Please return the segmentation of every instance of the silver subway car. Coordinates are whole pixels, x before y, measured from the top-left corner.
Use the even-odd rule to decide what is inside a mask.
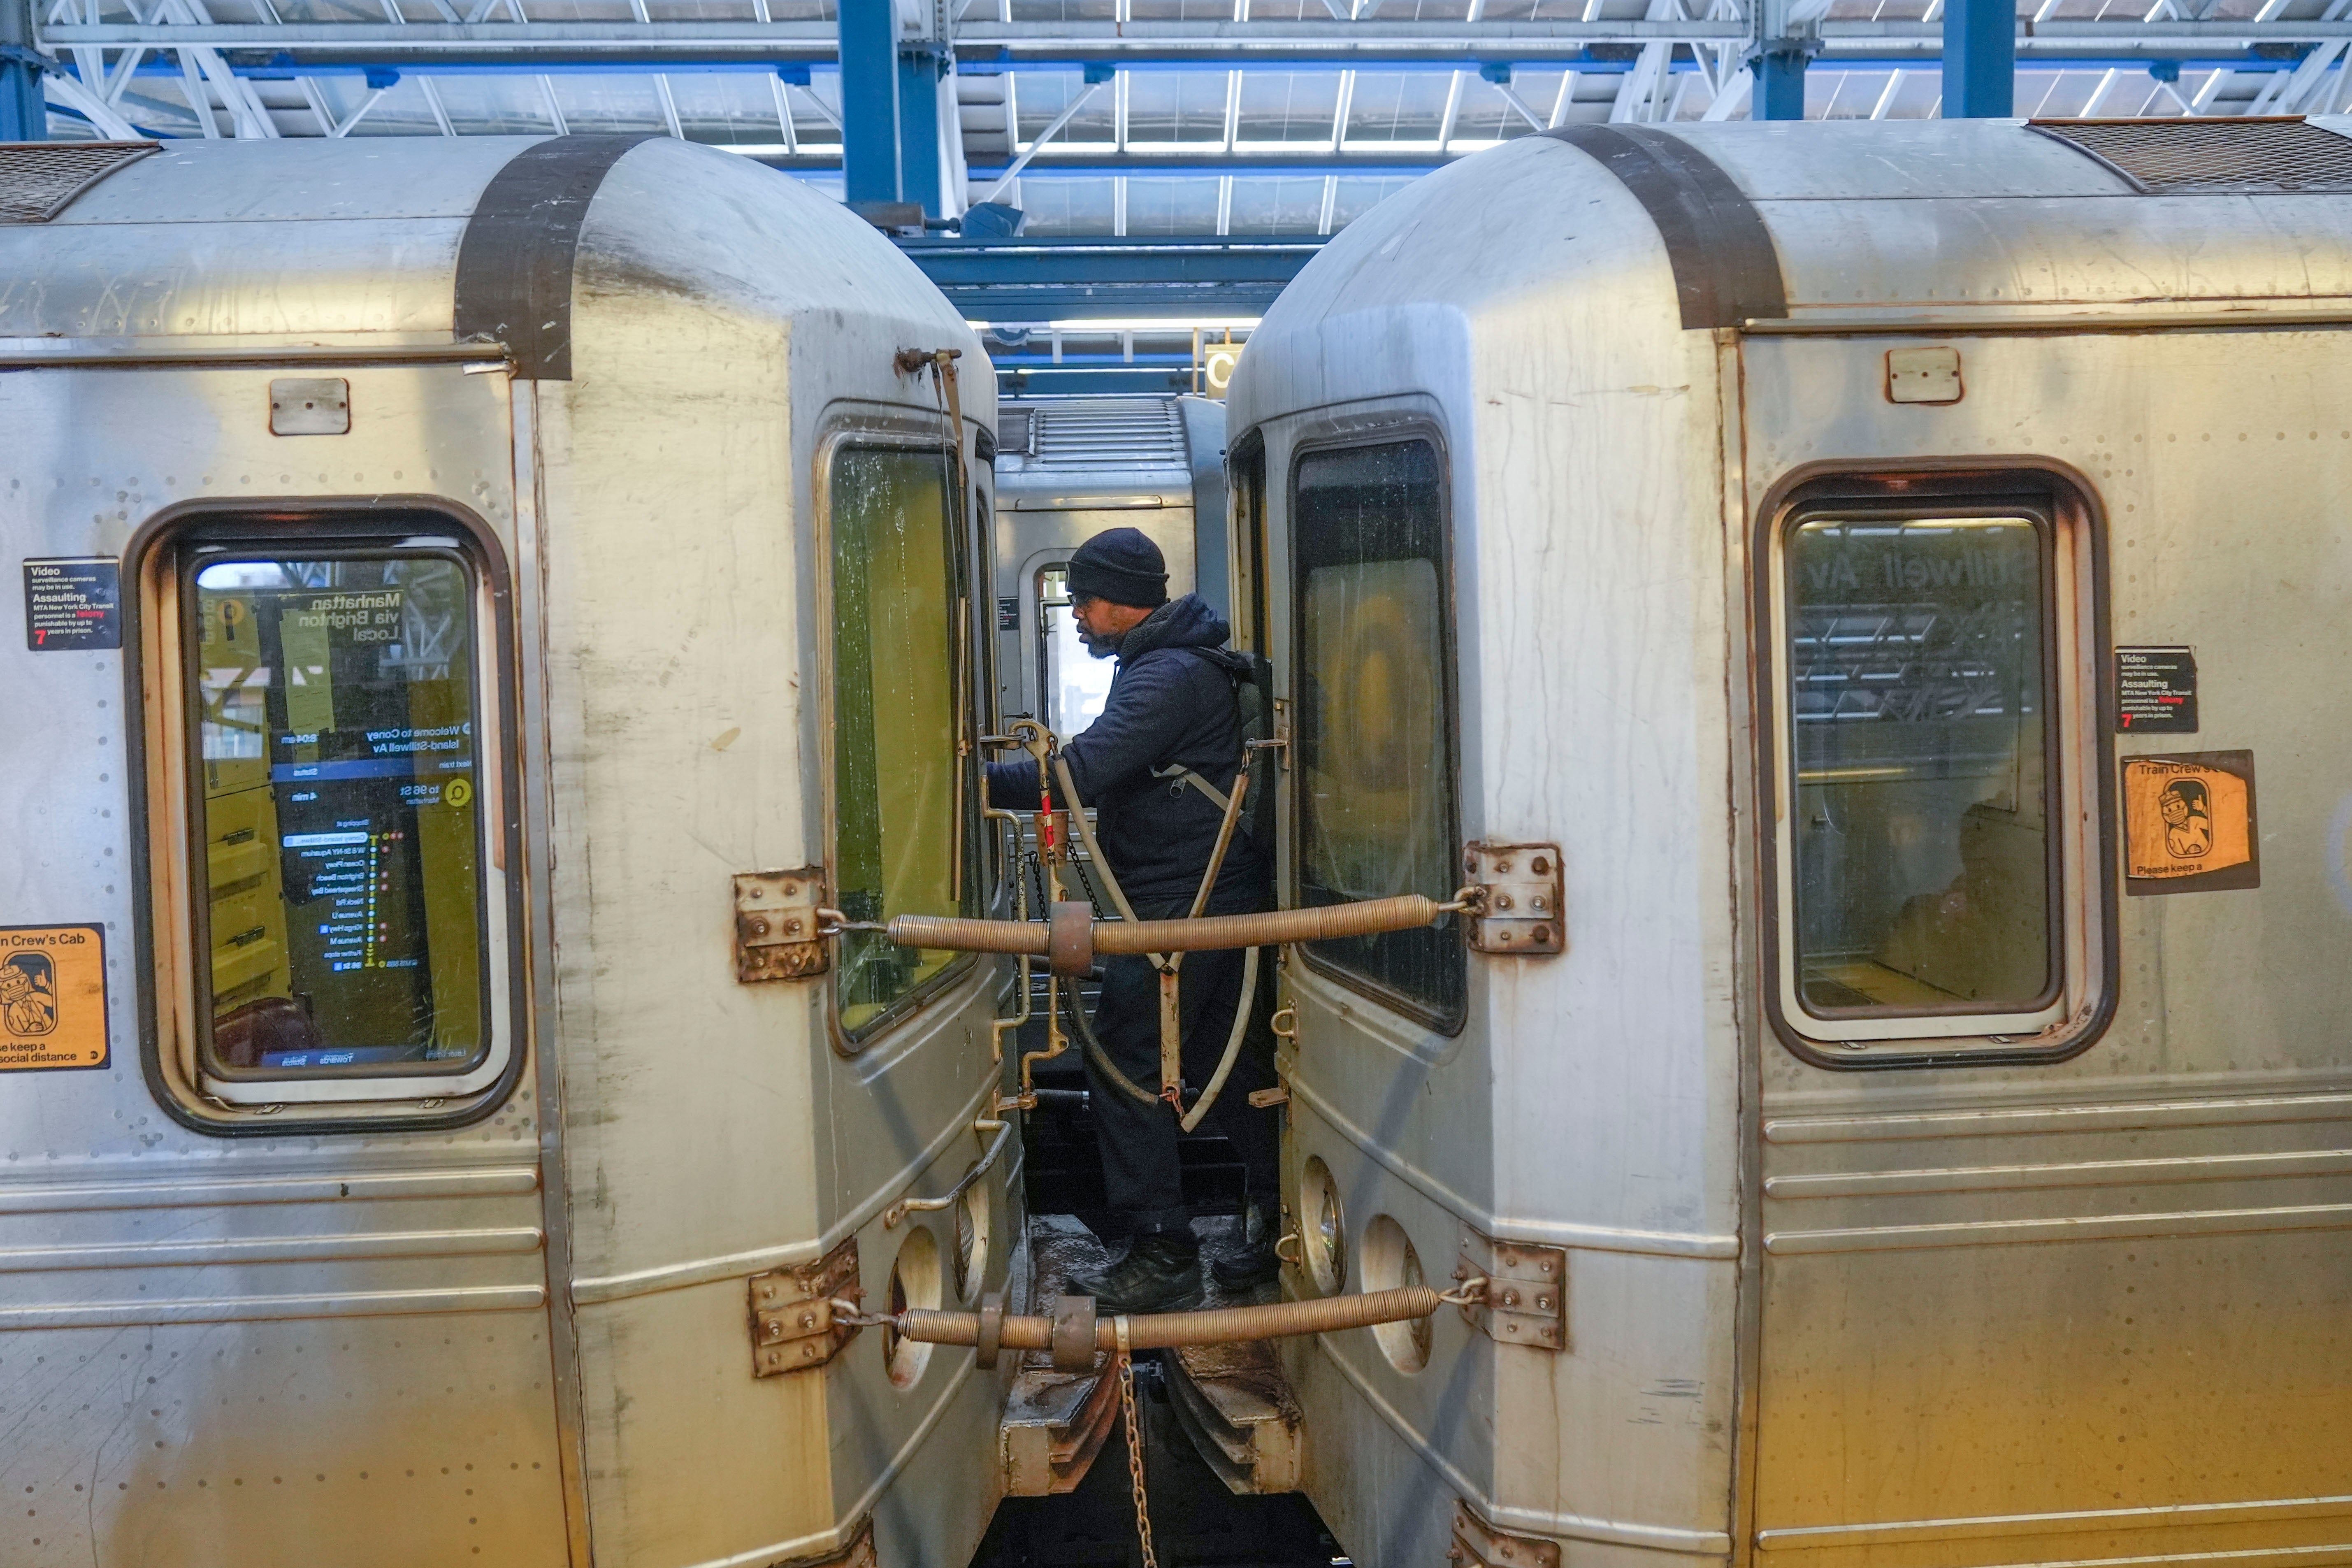
[[[1289,1345],[1284,1361],[1306,1416],[1306,1489],[1358,1563],[1885,1568],[2352,1562],[2352,537],[2337,510],[2352,486],[2352,122],[2288,121],[1568,127],[1436,173],[1349,226],[1285,293],[1255,337],[1231,400],[1237,619],[1276,665],[1288,743],[1283,826],[1286,904],[1483,887],[1468,927],[1304,947],[1285,965],[1293,1294],[1486,1276],[1482,1309]]]
[[[961,769],[984,702],[985,456],[995,398],[978,342],[914,268],[841,207],[755,165],[654,136],[48,147],[9,150],[0,237],[0,552],[25,627],[0,646],[8,736],[0,757],[0,1563],[230,1568],[962,1563],[995,1506],[1001,1384],[969,1362],[834,1322],[833,1300],[950,1306],[1005,1285],[1022,1219],[992,1146],[989,971],[972,960],[816,937],[820,910],[980,912],[980,805]]]
[[[1069,616],[1066,564],[1078,544],[1103,529],[1132,525],[1151,537],[1169,563],[1171,596],[1196,591],[1221,613],[1225,608],[1226,511],[1223,469],[1224,406],[1196,395],[1067,395],[1005,400],[994,462],[998,711],[1035,717],[1066,740],[1084,731],[1102,709],[1113,670],[1110,663],[1088,658]]]

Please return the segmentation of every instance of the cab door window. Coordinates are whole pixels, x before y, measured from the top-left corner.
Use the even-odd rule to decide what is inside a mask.
[[[1920,519],[1827,516],[1801,521],[1787,541],[1789,707],[1794,746],[1793,883],[1799,997],[1806,1012],[1825,1018],[1890,1013],[2036,1013],[2053,998],[2058,965],[2053,942],[2056,841],[2051,832],[2047,574],[2043,529],[2031,516]]]
[[[1065,742],[1085,731],[1101,713],[1106,705],[1116,667],[1112,660],[1094,658],[1078,632],[1073,617],[1066,563],[1042,568],[1037,576],[1040,687],[1044,721]]]
[[[1296,638],[1297,858],[1300,901],[1309,906],[1420,892],[1444,903],[1459,885],[1460,846],[1456,801],[1453,668],[1443,463],[1433,442],[1420,438],[1312,451],[1297,459],[1291,512]],[[1452,915],[1433,927],[1317,943],[1307,949],[1310,960],[1423,1021],[1449,1030],[1460,1026],[1466,993],[1466,957]]]
[[[1904,1065],[1953,1059],[1952,1052],[2062,1054],[2084,1046],[2112,1004],[2113,939],[2100,883],[2104,736],[2097,722],[2095,535],[2085,504],[2056,480],[2032,474],[1891,479],[1843,474],[1816,481],[1775,518],[1769,534],[1772,806],[1768,811],[1776,910],[1764,930],[1775,973],[1769,1011],[1784,1042],[1831,1065]]]
[[[969,689],[953,628],[967,625],[950,460],[944,449],[845,443],[835,447],[829,468],[835,825],[835,863],[839,907],[856,921],[886,921],[894,914],[977,914],[976,798],[959,752],[958,710]],[[902,950],[877,931],[844,933],[835,979],[840,1026],[853,1041],[875,1030],[962,960],[953,953]]]
[[[186,575],[183,616],[195,856],[199,1052],[205,1071],[222,1079],[345,1079],[466,1072],[484,1060],[490,1045],[483,859],[486,813],[473,570],[457,552],[394,550],[344,553],[205,552]]]

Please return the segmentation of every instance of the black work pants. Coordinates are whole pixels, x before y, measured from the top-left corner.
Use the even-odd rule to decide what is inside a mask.
[[[1168,1230],[1189,1235],[1189,1212],[1182,1194],[1176,1115],[1164,1100],[1144,1103],[1108,1076],[1088,1053],[1086,1067],[1113,1227],[1138,1235]],[[1249,1093],[1276,1085],[1272,1036],[1260,1003],[1236,1062],[1218,1099],[1196,1131],[1228,1139],[1244,1166],[1249,1196],[1273,1213],[1278,1206],[1278,1111],[1250,1107]],[[1160,1088],[1160,976],[1149,959],[1141,956],[1108,957],[1093,1029],[1105,1052],[1131,1084],[1155,1097]],[[1203,1090],[1221,1059],[1241,995],[1245,953],[1234,949],[1186,953],[1180,967],[1179,1009],[1184,1079],[1192,1098]],[[1259,888],[1218,889],[1206,913],[1248,913],[1268,903]],[[1139,903],[1135,912],[1143,920],[1181,918],[1190,910],[1189,899],[1165,904]],[[1262,953],[1258,979],[1261,997],[1271,993],[1271,953]]]

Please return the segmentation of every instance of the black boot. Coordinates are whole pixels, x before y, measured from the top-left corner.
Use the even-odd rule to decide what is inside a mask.
[[[1244,1211],[1241,1246],[1211,1263],[1211,1273],[1219,1286],[1230,1291],[1251,1291],[1278,1277],[1279,1264],[1273,1248],[1275,1226],[1254,1203]]]
[[[1137,1236],[1125,1256],[1100,1271],[1082,1270],[1073,1274],[1066,1289],[1069,1293],[1094,1296],[1099,1316],[1185,1311],[1201,1306],[1203,1297],[1197,1241],[1188,1234],[1162,1231]]]

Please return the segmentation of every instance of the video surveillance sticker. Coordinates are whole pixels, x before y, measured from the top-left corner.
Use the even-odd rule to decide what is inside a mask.
[[[2123,768],[2126,865],[2126,892],[2136,896],[2258,888],[2260,884],[2253,760],[2250,751],[2126,758]]]
[[[2129,732],[2196,733],[2199,728],[2198,674],[2193,650],[2186,647],[2116,647],[2117,730]]]
[[[112,557],[27,559],[23,565],[27,647],[36,652],[119,649],[121,642],[119,566]]]
[[[0,1071],[103,1068],[109,1049],[102,930],[95,924],[55,927],[0,927]]]

